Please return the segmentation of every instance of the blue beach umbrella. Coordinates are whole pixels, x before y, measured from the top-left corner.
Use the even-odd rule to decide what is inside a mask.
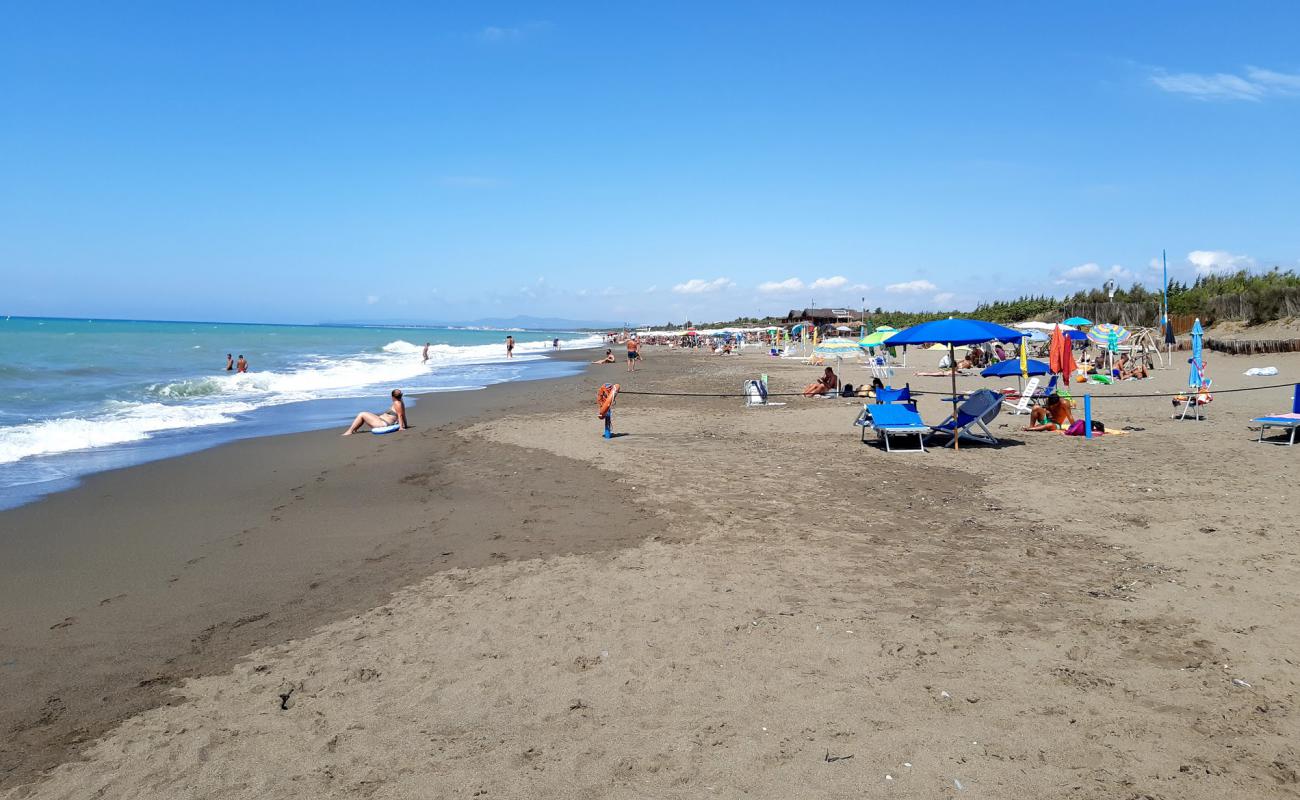
[[[1075,316],[1065,320],[1062,324],[1073,326],[1089,326],[1093,324],[1089,319]]]
[[[953,420],[957,419],[957,407],[959,402],[956,391],[955,346],[980,344],[991,341],[1018,342],[1025,336],[1023,332],[990,322],[958,318],[950,318],[918,324],[894,334],[889,339],[889,346],[908,345],[920,345],[938,343],[948,345],[950,362],[955,366],[951,372],[953,403]],[[960,448],[958,442],[954,441],[954,449]]]
[[[1009,359],[989,366],[980,373],[984,377],[1006,377],[1022,375],[1019,359]],[[1025,375],[1030,376],[1040,376],[1050,373],[1050,366],[1041,360],[1033,359],[1028,359]]]
[[[1202,377],[1204,369],[1202,346],[1203,330],[1199,318],[1197,317],[1191,330],[1192,356],[1190,360],[1191,366],[1189,378],[1189,387],[1200,388],[1204,382]]]

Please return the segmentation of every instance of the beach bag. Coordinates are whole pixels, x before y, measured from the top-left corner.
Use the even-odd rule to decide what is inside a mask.
[[[1085,420],[1076,420],[1064,433],[1068,436],[1086,436]],[[1092,432],[1105,434],[1105,429],[1104,424],[1099,421],[1094,420],[1092,423]]]

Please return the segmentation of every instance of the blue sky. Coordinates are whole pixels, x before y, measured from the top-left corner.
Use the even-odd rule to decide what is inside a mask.
[[[967,308],[981,299],[1147,280],[1163,246],[1174,274],[1300,264],[1300,53],[1295,46],[1300,6],[1278,3],[621,4],[61,3],[9,4],[0,34],[0,313],[273,321],[462,319],[518,313],[651,322],[774,313],[809,304],[909,308]]]

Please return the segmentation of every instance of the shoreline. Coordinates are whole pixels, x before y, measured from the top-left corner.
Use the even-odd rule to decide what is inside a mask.
[[[46,497],[77,488],[89,477],[107,472],[185,456],[241,441],[323,430],[335,424],[335,419],[347,420],[368,402],[387,402],[385,397],[327,397],[255,408],[234,422],[220,425],[158,431],[144,439],[85,449],[36,456],[0,465],[0,475],[24,468],[55,475],[47,479],[26,481],[0,488],[0,513],[40,501]],[[554,374],[549,364],[583,361],[592,348],[586,347],[543,353],[541,359],[523,362],[542,374],[471,387],[436,390],[411,390],[406,393],[418,404],[422,398],[432,398],[450,394],[480,392],[497,385],[530,381],[561,379],[572,375]]]
[[[336,427],[231,441],[203,450],[87,475],[79,485],[0,513],[0,604],[7,612],[0,624],[0,789],[12,787],[65,760],[125,717],[174,700],[169,690],[188,679],[225,670],[252,649],[305,635],[323,623],[382,604],[391,592],[436,572],[568,552],[592,552],[652,535],[653,523],[629,512],[615,537],[584,536],[580,528],[519,535],[510,522],[528,514],[486,487],[521,471],[566,474],[581,482],[600,482],[598,471],[535,452],[468,447],[455,432],[482,419],[521,410],[552,409],[587,400],[585,369],[575,375],[500,383],[477,390],[418,395],[410,430],[397,436],[341,438]],[[570,350],[551,358],[589,362],[591,350]],[[496,540],[480,537],[484,524],[500,527]]]

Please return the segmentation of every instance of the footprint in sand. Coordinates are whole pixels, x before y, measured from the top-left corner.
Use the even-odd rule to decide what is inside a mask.
[[[50,626],[50,630],[54,630],[68,627],[74,624],[76,621],[76,617],[67,617],[62,621]]]

